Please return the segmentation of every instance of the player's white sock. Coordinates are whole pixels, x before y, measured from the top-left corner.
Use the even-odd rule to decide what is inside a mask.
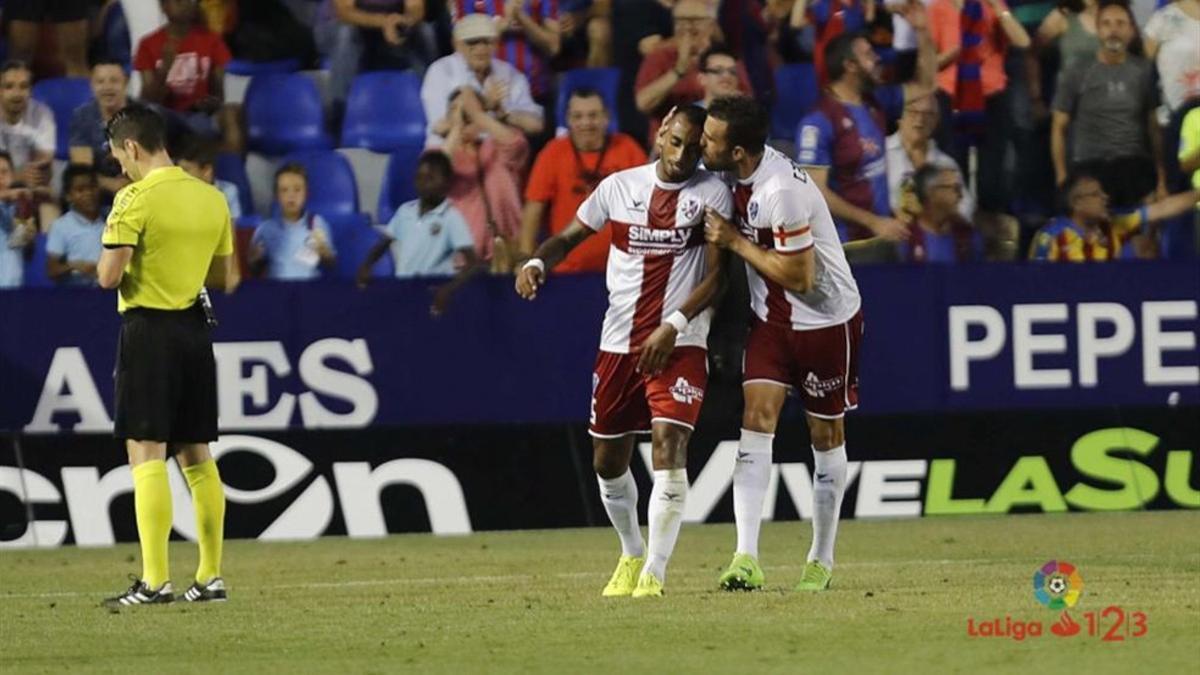
[[[598,476],[600,495],[606,511],[619,536],[623,555],[639,557],[644,555],[645,549],[638,522],[637,506],[638,502],[637,484],[628,468],[625,473],[615,479],[608,479]]]
[[[735,519],[737,527],[737,553],[744,553],[758,558],[758,543],[765,495],[771,475],[773,435],[742,429],[733,478],[733,499]]]
[[[817,560],[828,569],[833,569],[833,555],[840,512],[847,474],[847,458],[844,444],[825,452],[813,449],[814,461],[813,496],[813,539],[807,561]]]
[[[661,581],[665,581],[665,572],[668,561],[673,551],[682,522],[688,489],[686,469],[654,470],[654,482],[648,510],[649,522],[648,554],[643,573],[650,572]]]

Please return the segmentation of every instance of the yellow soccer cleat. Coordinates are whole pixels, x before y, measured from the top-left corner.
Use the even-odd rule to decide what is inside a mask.
[[[819,561],[809,561],[806,565],[803,571],[801,581],[795,590],[799,591],[820,592],[829,588],[832,575],[832,571],[824,566]]]
[[[652,597],[662,597],[664,594],[662,582],[657,579],[652,573],[644,572],[638,578],[637,585],[632,594],[633,598]]]
[[[622,555],[610,580],[601,593],[603,597],[623,597],[633,595],[637,582],[637,575],[644,563],[644,557]]]

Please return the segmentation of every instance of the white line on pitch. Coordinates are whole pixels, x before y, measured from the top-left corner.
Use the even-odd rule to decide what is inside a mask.
[[[465,584],[497,582],[525,581],[548,577],[557,579],[600,578],[606,574],[603,570],[593,571],[562,572],[543,575],[523,574],[396,578],[269,585],[258,588],[269,590],[286,590],[367,587],[395,585]],[[925,560],[914,559],[894,560],[852,561],[838,563],[838,567],[845,568],[914,565],[969,565],[1028,562],[1028,558],[1022,557],[996,558],[985,558]],[[106,591],[70,591],[66,592],[0,594],[0,600],[95,596],[103,595]],[[1162,557],[1143,553],[1111,555],[1105,557],[1129,560]],[[764,566],[767,571],[795,570],[801,569],[803,565],[782,564]]]

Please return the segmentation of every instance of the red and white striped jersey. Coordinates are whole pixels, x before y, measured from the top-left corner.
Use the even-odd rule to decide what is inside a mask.
[[[679,309],[702,280],[706,271],[704,213],[707,206],[731,218],[733,207],[729,188],[714,174],[700,170],[690,180],[680,183],[666,183],[658,179],[654,163],[617,172],[605,178],[577,210],[577,218],[583,225],[597,231],[606,226],[612,227],[612,242],[608,258],[606,279],[609,293],[609,307],[605,317],[600,347],[602,351],[624,354],[641,345],[668,315]],[[677,338],[676,345],[705,347],[711,315],[711,308],[692,319],[687,327]]]
[[[773,249],[782,254],[798,254],[813,247],[815,260],[814,286],[808,293],[800,294],[785,289],[746,264],[752,309],[760,320],[801,330],[811,330],[844,323],[854,316],[861,306],[861,297],[847,261],[830,212],[821,191],[804,170],[778,151],[767,146],[759,166],[749,178],[736,180],[733,188],[737,222],[741,232],[764,249]]]

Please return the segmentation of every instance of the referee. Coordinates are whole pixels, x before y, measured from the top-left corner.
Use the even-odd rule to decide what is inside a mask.
[[[115,383],[115,437],[124,439],[133,476],[137,525],[144,571],[128,590],[103,602],[108,608],[172,602],[175,598],[168,567],[168,545],[172,524],[172,500],[165,461],[168,451],[175,456],[189,485],[195,510],[200,556],[195,581],[182,597],[188,601],[226,600],[226,591],[220,574],[225,503],[222,483],[207,444],[217,439],[217,400],[215,364],[210,333],[211,315],[204,284],[231,292],[237,285],[230,213],[221,192],[174,166],[165,148],[165,121],[150,108],[135,103],[117,112],[108,123],[106,131],[112,154],[133,182],[118,192],[102,236],[103,250],[97,269],[100,286],[118,291],[118,310],[122,317]]]

